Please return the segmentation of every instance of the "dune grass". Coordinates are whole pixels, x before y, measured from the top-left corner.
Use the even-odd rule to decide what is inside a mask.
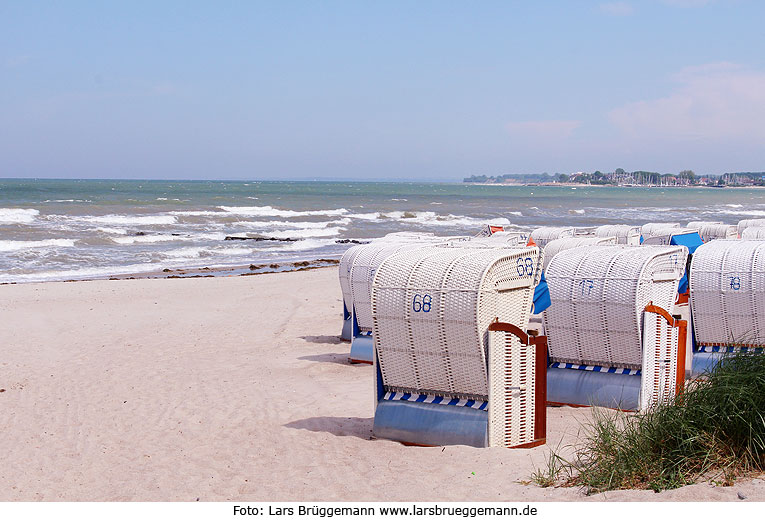
[[[593,422],[587,427],[584,442],[575,449],[574,460],[566,461],[557,452],[551,452],[545,467],[532,475],[532,481],[540,485],[582,486],[590,493],[618,489],[650,489],[657,491],[675,488],[703,480],[729,485],[738,476],[763,471],[765,467],[765,354],[740,353],[725,357],[711,372],[690,382],[683,393],[672,401],[637,414],[628,414],[612,410],[599,409],[594,412]]]

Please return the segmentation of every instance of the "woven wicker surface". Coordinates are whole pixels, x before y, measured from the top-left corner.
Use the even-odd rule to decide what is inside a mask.
[[[645,238],[652,236],[654,236],[654,232],[659,230],[675,228],[682,228],[681,224],[676,222],[655,222],[644,224],[641,228],[641,235]]]
[[[674,398],[676,391],[677,366],[678,366],[677,351],[679,335],[679,329],[671,327],[661,315],[651,312],[645,312],[643,327],[643,354],[640,402],[640,410],[646,409],[656,404]]]
[[[737,228],[739,236],[741,236],[744,230],[750,227],[765,227],[765,219],[745,219],[738,222]]]
[[[548,266],[546,273],[552,304],[544,313],[545,326],[551,360],[568,363],[633,368],[642,366],[642,323],[644,307],[651,302],[669,311],[675,302],[679,280],[684,273],[688,250],[683,246],[653,247],[611,246],[586,246],[564,251],[555,256]]]
[[[673,236],[681,235],[685,234],[696,233],[695,229],[679,227],[653,227],[648,230],[649,234],[643,233],[643,244],[648,245],[670,245]]]
[[[574,237],[576,234],[576,228],[570,227],[541,227],[532,231],[531,237],[536,245],[542,248],[549,242],[556,239],[570,237]]]
[[[765,345],[765,241],[751,240],[715,240],[697,248],[691,263],[690,280],[690,293],[693,324],[698,345]]]
[[[595,227],[594,234],[599,237],[616,237],[618,244],[632,245],[636,246],[640,244],[641,229],[639,226],[623,225],[604,225],[596,228]]]
[[[428,247],[394,254],[386,258],[375,274],[372,302],[374,324],[373,335],[385,390],[436,394],[462,398],[488,398],[487,352],[488,326],[494,318],[526,328],[531,307],[533,291],[541,273],[539,250],[535,247],[494,249],[459,247]]]
[[[765,240],[765,226],[761,227],[748,227],[742,232],[741,238],[745,240]]]
[[[554,256],[560,252],[565,250],[583,246],[608,245],[617,245],[617,237],[613,236],[609,237],[585,236],[576,236],[576,237],[556,239],[549,242],[544,248],[544,262],[543,266],[545,270]]]

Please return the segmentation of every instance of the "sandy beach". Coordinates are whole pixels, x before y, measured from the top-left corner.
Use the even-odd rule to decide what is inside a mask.
[[[347,363],[348,344],[339,340],[342,305],[336,267],[308,271],[238,277],[70,282],[0,286],[0,419],[1,437],[0,501],[376,501],[556,501],[560,500],[737,501],[739,492],[749,500],[765,500],[765,480],[745,479],[730,487],[696,485],[657,494],[647,491],[619,491],[587,497],[576,488],[540,488],[528,483],[533,470],[544,465],[547,446],[528,450],[410,447],[372,437],[373,395],[371,366]],[[589,408],[548,408],[548,444],[561,449],[573,443],[590,413]]]

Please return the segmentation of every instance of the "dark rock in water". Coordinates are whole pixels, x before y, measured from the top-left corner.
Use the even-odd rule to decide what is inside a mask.
[[[295,242],[301,239],[296,238],[282,238],[259,236],[226,236],[223,241],[244,241],[248,240],[255,241],[270,241],[291,242]]]
[[[299,261],[301,262],[296,262],[292,263],[293,266],[298,267],[304,267],[310,265],[310,262],[306,261]]]
[[[277,264],[273,263],[269,265],[269,268],[275,269],[279,267],[279,264]]]
[[[171,233],[171,236],[183,236],[179,233]]]
[[[250,270],[256,270],[261,269],[266,266],[264,265],[259,265],[251,264],[249,267]]]
[[[171,272],[171,269],[166,268],[161,271],[165,272]]]
[[[135,236],[144,236],[147,234],[144,232],[140,231],[135,233]]]
[[[340,261],[337,259],[325,259],[321,258],[323,259],[318,259],[315,261],[321,263],[334,264],[339,264]]]
[[[335,240],[335,243],[342,244],[367,244],[371,242],[369,241],[365,241],[353,239],[341,239],[339,240]]]

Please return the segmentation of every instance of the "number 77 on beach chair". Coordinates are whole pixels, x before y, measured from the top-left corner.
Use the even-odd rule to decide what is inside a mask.
[[[586,246],[563,251],[554,256],[547,267],[546,276],[550,293],[551,305],[544,313],[545,333],[548,337],[549,365],[547,379],[548,403],[581,406],[599,406],[637,412],[675,396],[682,386],[685,373],[685,338],[687,323],[672,316],[669,312],[676,300],[679,280],[685,271],[688,249],[684,246],[666,246],[634,247],[620,246]]]
[[[372,300],[375,361],[375,412],[373,433],[378,437],[419,445],[454,445],[516,447],[529,447],[543,443],[545,434],[544,377],[546,354],[545,339],[526,332],[536,286],[541,278],[542,258],[538,247],[497,248],[429,246],[389,256],[379,267],[374,278]]]

